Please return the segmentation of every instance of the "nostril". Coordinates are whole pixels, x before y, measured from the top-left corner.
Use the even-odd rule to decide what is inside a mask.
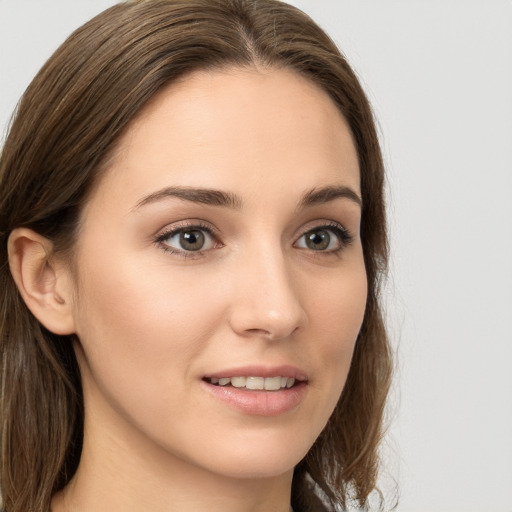
[[[259,329],[255,328],[247,329],[246,332],[251,335],[257,337],[265,338],[271,340],[277,340],[281,339],[286,338],[294,334],[299,328],[297,325],[292,331],[287,330],[283,330],[276,328],[275,330],[271,330]]]
[[[263,329],[251,328],[252,329],[247,329],[246,332],[259,336],[271,337],[272,335],[273,334],[269,331]]]

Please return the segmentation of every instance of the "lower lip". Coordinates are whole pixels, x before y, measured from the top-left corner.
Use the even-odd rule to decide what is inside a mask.
[[[244,388],[237,388],[230,386],[217,386],[204,381],[202,383],[208,392],[228,405],[246,414],[261,416],[275,416],[283,414],[290,411],[299,405],[305,396],[307,385],[305,382],[301,382],[288,389],[283,389],[275,391],[255,390],[248,390]]]

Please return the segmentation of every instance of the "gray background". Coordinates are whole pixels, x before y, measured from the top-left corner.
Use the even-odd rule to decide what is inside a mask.
[[[386,292],[391,332],[398,354],[396,385],[390,403],[391,426],[385,449],[386,469],[397,478],[402,496],[398,510],[410,512],[511,512],[512,504],[512,0],[295,0],[291,2],[309,13],[332,35],[362,78],[378,117],[389,175],[388,186],[392,252],[392,268]],[[3,133],[17,100],[43,62],[75,27],[114,2],[107,0],[0,0],[0,126]],[[382,485],[392,494],[392,482],[386,477]]]

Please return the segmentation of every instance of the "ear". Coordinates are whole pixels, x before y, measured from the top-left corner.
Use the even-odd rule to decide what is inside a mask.
[[[10,270],[22,297],[27,306],[37,319],[50,331],[59,335],[69,335],[75,332],[72,303],[72,280],[69,271],[64,265],[54,262],[51,257],[53,253],[53,244],[46,238],[27,228],[16,228],[11,234],[8,241],[8,250]]]

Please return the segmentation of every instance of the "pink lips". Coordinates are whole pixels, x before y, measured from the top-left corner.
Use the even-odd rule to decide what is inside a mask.
[[[272,377],[279,376],[293,378],[300,381],[307,381],[307,374],[303,371],[293,366],[287,365],[276,366],[270,367],[258,365],[250,365],[252,366],[247,366],[229,369],[213,372],[204,376],[204,378],[210,378],[214,377],[219,378],[243,376],[249,376]]]
[[[276,416],[291,411],[301,403],[307,391],[307,376],[305,372],[295,367],[287,365],[270,367],[266,367],[254,365],[216,371],[204,376],[202,384],[207,392],[230,407],[246,414],[261,416]],[[272,391],[260,390],[249,390],[245,388],[237,388],[230,386],[221,386],[212,384],[208,379],[215,378],[239,377],[237,376],[278,377],[295,378],[295,385],[291,388]]]

